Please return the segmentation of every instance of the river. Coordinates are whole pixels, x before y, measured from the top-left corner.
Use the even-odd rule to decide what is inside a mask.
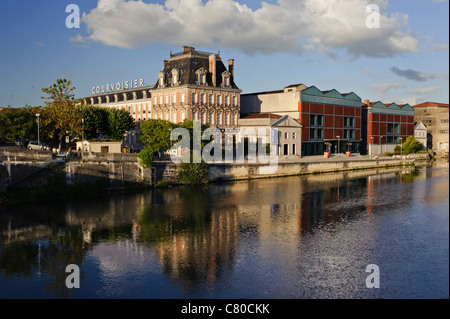
[[[93,200],[0,206],[0,298],[193,298],[216,299],[221,298],[308,299],[449,298],[449,162],[437,162],[431,166],[411,168],[398,168],[279,178],[209,185],[201,189],[179,187],[151,190],[137,194],[118,194]],[[73,274],[65,268],[75,264],[79,270],[79,288],[67,288],[67,277]],[[378,271],[369,271],[368,265],[374,265]],[[378,282],[378,288],[369,285]]]

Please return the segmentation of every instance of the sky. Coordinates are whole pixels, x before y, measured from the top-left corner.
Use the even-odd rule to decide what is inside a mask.
[[[449,103],[449,0],[443,0],[206,0],[144,0],[140,1],[116,0],[17,0],[2,1],[0,13],[0,107],[14,107],[44,105],[42,88],[50,86],[58,78],[71,79],[77,99],[90,95],[92,86],[142,79],[146,85],[155,85],[164,60],[170,59],[170,52],[179,53],[184,45],[194,46],[197,50],[220,54],[226,65],[228,59],[235,59],[235,82],[243,94],[248,93],[281,89],[288,85],[300,83],[323,90],[335,89],[342,93],[354,92],[364,100],[413,105],[427,101]]]

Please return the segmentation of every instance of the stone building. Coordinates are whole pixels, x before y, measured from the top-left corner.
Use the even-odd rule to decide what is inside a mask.
[[[419,122],[415,124],[414,131],[414,135],[415,139],[422,143],[425,147],[426,149],[427,147],[427,136],[428,130],[426,126],[421,122]]]
[[[288,115],[281,116],[281,115],[266,113],[255,113],[242,117],[239,121],[239,127],[238,140],[241,141],[245,138],[244,134],[247,129],[253,129],[258,135],[248,137],[248,140],[252,142],[256,145],[262,145],[266,147],[271,145],[275,145],[276,155],[280,156],[299,157],[301,154],[301,124],[295,119]],[[257,133],[260,129],[265,135],[261,136]],[[279,135],[274,138],[274,134]],[[256,138],[261,141],[255,140]]]
[[[155,84],[150,86],[145,86],[143,79],[101,86],[93,87],[92,95],[84,97],[84,103],[89,104],[128,110],[137,123],[137,130],[128,133],[126,143],[130,145],[136,145],[136,135],[140,122],[149,119],[163,119],[177,124],[186,120],[197,120],[204,124],[208,123],[212,126],[222,129],[237,127],[240,110],[240,95],[241,91],[234,82],[234,59],[228,59],[228,69],[222,61],[220,54],[197,51],[192,47],[183,45],[181,53],[170,54],[169,60],[163,60],[163,68],[157,75],[157,80]]]
[[[416,122],[422,122],[427,128],[427,147],[438,153],[444,154],[449,152],[449,104],[430,102],[424,102],[424,103],[413,105],[415,112],[414,118]]]

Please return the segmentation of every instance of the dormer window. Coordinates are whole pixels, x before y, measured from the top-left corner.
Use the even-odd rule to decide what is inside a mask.
[[[164,78],[165,75],[164,72],[160,71],[158,74],[159,79],[158,82],[159,87],[161,88],[165,87],[165,83]]]
[[[222,74],[222,87],[230,87],[231,85],[231,80],[230,82],[231,74],[229,71],[224,71]]]
[[[178,69],[174,68],[172,71],[172,85],[176,86],[179,85],[179,73],[180,73]]]
[[[197,74],[197,84],[202,85],[206,85],[206,76],[207,72],[205,68],[201,67],[203,68],[198,69],[195,73]]]

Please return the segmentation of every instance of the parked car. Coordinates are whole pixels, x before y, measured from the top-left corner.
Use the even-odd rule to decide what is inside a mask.
[[[30,141],[28,145],[28,149],[45,150],[50,150],[50,147],[45,143],[40,141],[38,144],[38,141]]]

